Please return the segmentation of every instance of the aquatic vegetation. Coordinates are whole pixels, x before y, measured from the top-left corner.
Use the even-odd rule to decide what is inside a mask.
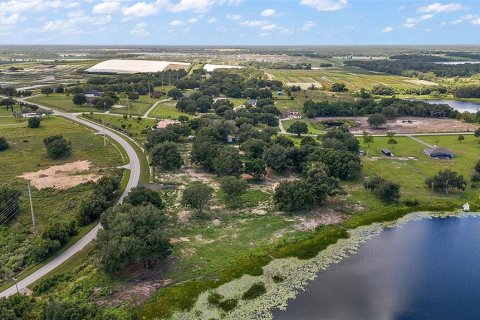
[[[318,272],[326,269],[333,264],[338,263],[344,259],[358,252],[360,245],[368,241],[380,233],[386,228],[400,227],[410,222],[425,219],[456,217],[480,217],[480,213],[460,213],[442,212],[438,213],[424,212],[415,212],[407,215],[395,221],[374,224],[367,226],[362,226],[348,231],[349,238],[343,238],[325,248],[315,257],[307,260],[303,260],[295,257],[275,259],[263,268],[263,274],[257,276],[245,275],[233,281],[224,284],[215,289],[216,293],[226,300],[230,299],[238,300],[236,308],[225,315],[218,309],[210,307],[209,298],[214,290],[201,293],[191,311],[174,313],[173,319],[209,319],[214,318],[237,319],[241,318],[254,319],[272,319],[271,309],[278,308],[284,310],[287,306],[288,300],[295,298],[298,293],[306,288],[309,282],[315,279]],[[239,300],[243,294],[260,282],[264,284],[265,293],[253,300]],[[282,281],[278,281],[281,277]]]
[[[265,283],[259,282],[254,284],[242,295],[242,299],[245,300],[251,300],[255,299],[260,296],[267,292],[264,284]]]

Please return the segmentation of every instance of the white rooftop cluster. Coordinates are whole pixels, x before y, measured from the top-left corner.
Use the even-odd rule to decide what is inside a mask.
[[[190,66],[190,63],[174,62],[165,61],[143,60],[108,60],[99,63],[96,65],[86,70],[87,72],[96,73],[115,73],[122,74],[145,73],[150,73],[161,72],[167,70],[178,70],[183,69],[187,70]]]

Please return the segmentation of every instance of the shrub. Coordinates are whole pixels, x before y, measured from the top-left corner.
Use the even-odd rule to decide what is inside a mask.
[[[233,299],[222,300],[225,298],[220,294],[219,294],[215,292],[209,295],[207,299],[207,300],[211,306],[217,307],[221,309],[225,312],[228,312],[232,310],[237,306],[239,300]]]
[[[142,186],[132,189],[128,195],[124,200],[125,203],[129,203],[135,206],[146,205],[151,204],[160,209],[164,208],[164,205],[160,196],[158,192],[148,189]]]
[[[37,117],[32,117],[28,119],[28,128],[39,128],[41,122],[41,118]]]
[[[71,146],[70,142],[60,135],[55,135],[57,136],[52,136],[48,137],[43,140],[45,146],[47,150],[47,154],[51,159],[56,160],[70,156],[71,152]]]
[[[242,299],[245,300],[252,300],[266,293],[266,289],[264,284],[263,282],[259,282],[254,284],[242,295]]]
[[[278,275],[274,275],[272,278],[272,279],[275,283],[279,283],[284,281],[284,278],[282,276]]]
[[[5,138],[4,137],[0,137],[0,151],[1,151],[5,150],[9,148],[9,144]]]
[[[83,201],[80,207],[78,221],[81,226],[86,225],[99,218],[104,211],[108,208],[110,204],[103,196],[99,196],[93,195],[90,199]]]

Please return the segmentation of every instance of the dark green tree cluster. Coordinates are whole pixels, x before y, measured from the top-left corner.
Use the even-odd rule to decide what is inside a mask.
[[[115,274],[124,270],[130,266],[138,266],[146,268],[151,268],[157,264],[163,262],[172,253],[170,241],[165,234],[165,228],[167,220],[163,211],[153,204],[149,204],[136,206],[127,203],[106,212],[102,215],[101,221],[103,228],[99,231],[96,244],[96,251],[100,268],[110,274]]]
[[[392,113],[392,109],[397,116],[433,117],[436,118],[455,118],[460,113],[448,105],[444,104],[432,104],[421,101],[412,101],[394,98],[386,98],[376,101],[370,98],[365,99],[359,98],[352,101],[326,101],[315,102],[311,100],[306,101],[303,108],[304,114],[310,118],[318,117],[347,116],[365,116],[377,113],[387,115]]]
[[[5,137],[0,137],[0,151],[2,151],[7,150],[10,146],[8,142]]]
[[[319,163],[310,163],[302,178],[298,180],[283,182],[275,189],[274,200],[279,209],[289,212],[297,212],[295,211],[310,209],[323,203],[328,197],[332,197],[343,192],[338,179],[328,175],[323,164]]]
[[[39,128],[41,123],[41,119],[42,118],[34,116],[36,117],[30,117],[27,124],[28,128]]]
[[[55,135],[57,136],[52,136],[48,137],[43,140],[45,147],[46,147],[49,158],[56,160],[68,157],[71,155],[72,150],[70,142],[60,135]]]
[[[447,169],[439,171],[435,176],[425,179],[425,184],[434,191],[442,193],[448,196],[451,190],[458,190],[462,191],[466,189],[467,183],[466,179],[461,175],[454,171]]]
[[[364,188],[371,191],[382,201],[388,203],[396,202],[401,198],[400,189],[400,185],[377,176],[369,177],[364,181]]]
[[[203,213],[204,211],[209,205],[212,199],[213,193],[213,189],[207,185],[199,182],[195,182],[190,185],[183,191],[182,196],[181,203],[185,206],[192,209],[196,210],[199,215]]]

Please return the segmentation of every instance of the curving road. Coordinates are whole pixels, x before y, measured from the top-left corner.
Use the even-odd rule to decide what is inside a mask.
[[[93,229],[73,245],[52,260],[36,271],[18,282],[18,289],[21,290],[43,277],[74,255],[95,239],[98,231],[102,227],[98,223]],[[130,175],[128,183],[123,193],[117,202],[117,204],[121,203],[130,190],[138,185],[140,177],[140,160],[137,154],[130,144],[120,135],[110,130],[105,129],[105,134],[112,139],[119,143],[126,152],[130,161]],[[64,113],[60,112],[55,112],[56,115],[78,122],[103,134],[103,127],[94,123],[78,118],[79,114]],[[0,293],[0,297],[7,297],[18,292],[15,285],[12,286]]]

